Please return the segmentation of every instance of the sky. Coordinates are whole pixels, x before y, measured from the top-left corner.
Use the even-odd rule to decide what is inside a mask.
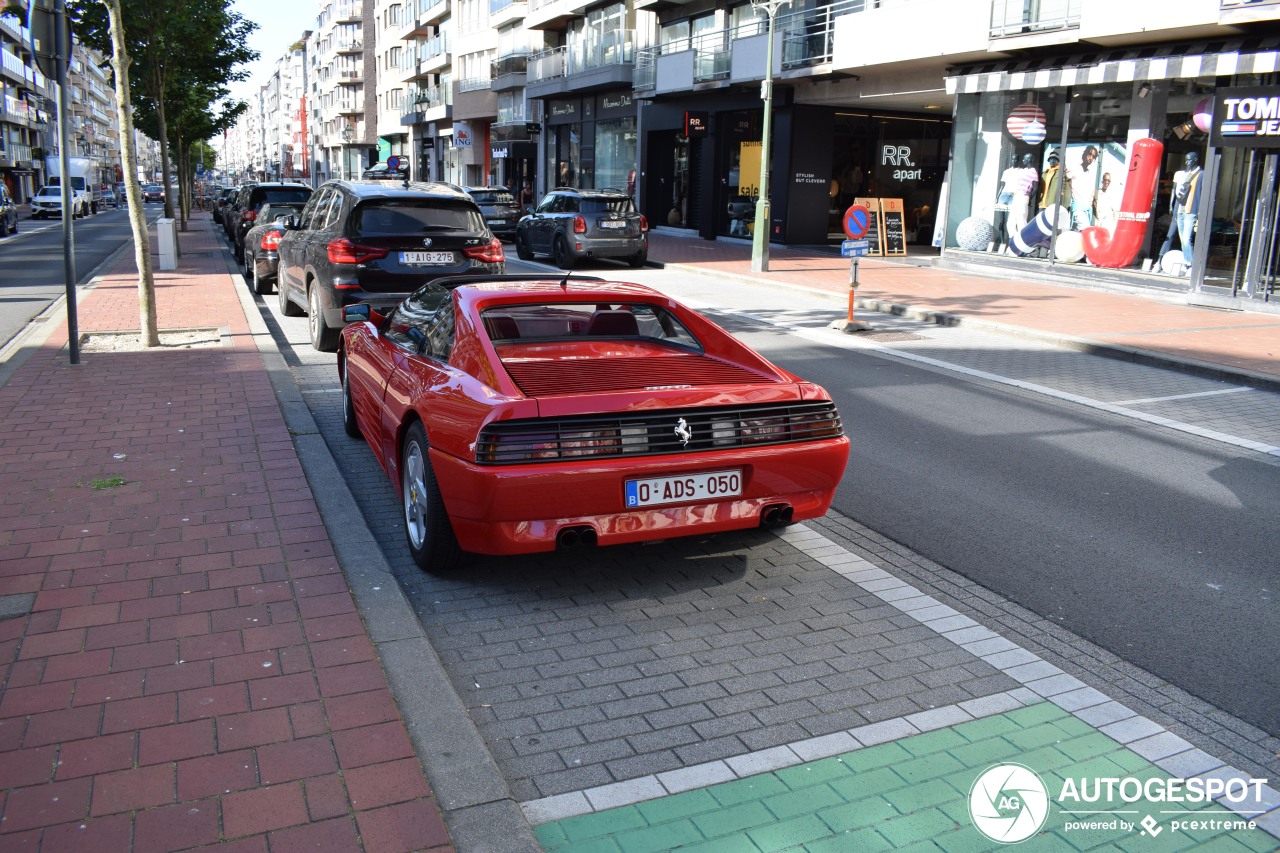
[[[258,24],[258,28],[249,39],[249,46],[260,54],[259,59],[247,66],[250,73],[246,80],[235,83],[230,87],[232,97],[246,100],[268,80],[274,69],[275,63],[306,30],[314,28],[317,9],[316,0],[233,0],[231,8],[249,20]]]

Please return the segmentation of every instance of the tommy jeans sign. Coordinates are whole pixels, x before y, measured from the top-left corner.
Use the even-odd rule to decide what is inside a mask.
[[[1211,132],[1211,145],[1221,147],[1280,148],[1280,87],[1236,87],[1217,90]]]

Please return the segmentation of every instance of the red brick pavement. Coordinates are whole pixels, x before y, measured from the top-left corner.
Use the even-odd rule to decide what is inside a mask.
[[[929,268],[882,258],[865,258],[860,261],[858,297],[955,315],[985,322],[1146,351],[1169,357],[1247,370],[1280,378],[1280,314],[1226,311],[1197,307],[1170,300],[1166,294],[1122,293]],[[848,296],[850,261],[793,248],[772,247],[768,273],[750,273],[751,245],[745,241],[711,241],[651,233],[650,259],[672,264],[692,264],[704,270],[763,279],[777,284],[806,286]]]
[[[201,218],[180,239],[184,254],[179,271],[156,273],[160,328],[230,327],[231,347],[128,354],[85,354],[79,367],[68,366],[63,327],[0,390],[0,594],[36,593],[33,613],[0,624],[0,851],[178,850],[231,841],[230,850],[451,851],[450,840],[332,549],[208,220]],[[136,277],[130,255],[80,303],[82,331],[137,329]]]

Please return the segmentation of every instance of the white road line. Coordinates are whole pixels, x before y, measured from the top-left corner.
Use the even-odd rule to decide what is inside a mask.
[[[1194,398],[1252,391],[1256,389],[1241,386],[1231,388],[1200,392],[1160,397],[1115,401],[1111,401],[1111,405],[1127,405],[1151,403]]]
[[[814,329],[778,321],[750,313],[704,303],[702,310],[719,313],[772,327],[785,329],[799,337],[819,344],[853,350],[861,350],[878,357],[924,364],[947,371],[1019,389],[1182,432],[1259,453],[1280,457],[1280,446],[1273,445],[1244,438],[1128,408],[1120,404],[1104,402],[1040,385],[979,370],[902,350],[889,348],[852,336],[826,329]]]

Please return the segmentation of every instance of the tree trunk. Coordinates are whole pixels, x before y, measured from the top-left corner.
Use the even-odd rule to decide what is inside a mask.
[[[162,173],[161,183],[165,190],[164,214],[166,218],[174,218],[174,201],[172,197],[173,193],[169,191],[169,177],[172,169],[168,142],[165,106],[165,88],[162,70],[155,70],[155,83],[157,126],[160,146]]]
[[[112,63],[116,97],[119,109],[123,177],[135,250],[135,260],[137,268],[140,317],[140,341],[146,347],[159,346],[155,289],[151,263],[150,240],[138,178],[128,71],[132,61],[127,51],[120,0],[103,0],[108,10],[113,54]]]

